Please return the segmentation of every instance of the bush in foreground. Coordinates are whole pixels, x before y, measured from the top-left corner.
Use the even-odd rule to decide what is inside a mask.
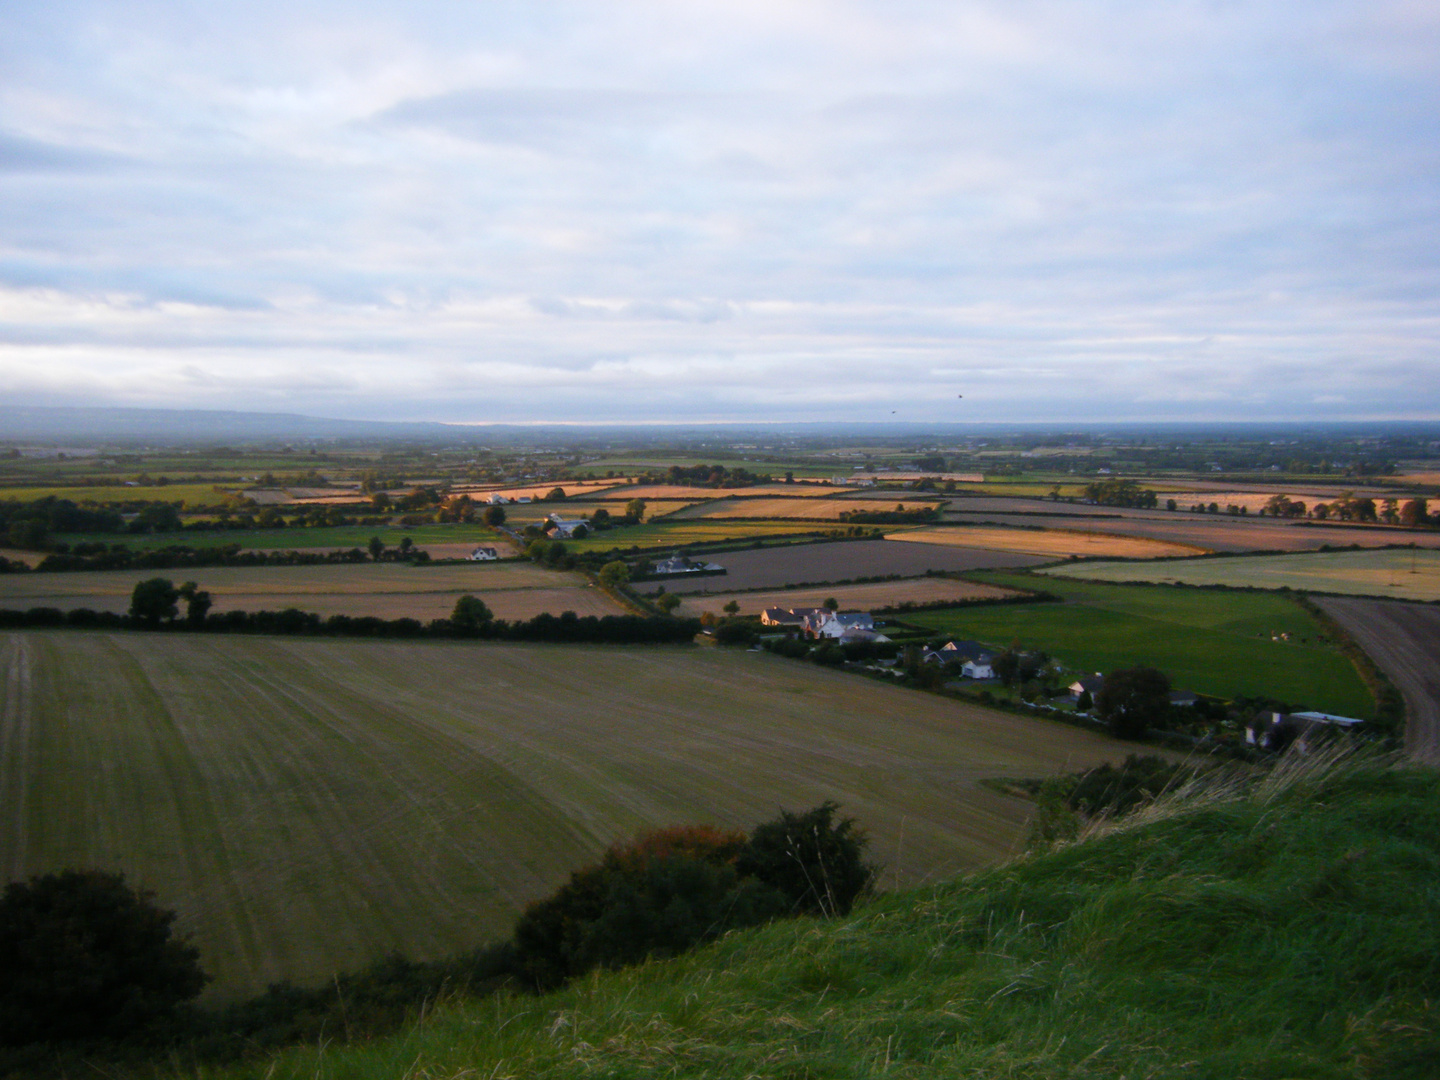
[[[171,935],[175,913],[157,908],[150,893],[131,891],[120,874],[71,870],[8,885],[0,902],[0,1043],[11,1046],[58,1040],[132,1037],[168,1019],[179,1005],[196,997],[207,981],[198,964],[198,950]]]

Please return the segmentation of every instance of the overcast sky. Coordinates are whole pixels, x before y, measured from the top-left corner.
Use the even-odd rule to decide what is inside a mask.
[[[1440,417],[1440,5],[1433,0],[910,3],[662,0],[643,2],[178,3],[0,2],[0,395],[7,403],[259,409],[352,418],[502,421],[1329,419]]]

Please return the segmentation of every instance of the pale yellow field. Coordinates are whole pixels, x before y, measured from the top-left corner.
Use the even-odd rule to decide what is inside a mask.
[[[0,575],[0,607],[15,609],[45,606],[68,610],[81,607],[118,612],[128,611],[130,596],[137,581],[160,576],[178,583],[191,579],[213,595],[215,611],[297,608],[322,614],[431,619],[449,616],[457,598],[467,593],[481,597],[500,619],[528,619],[543,612],[558,614],[570,610],[582,615],[623,614],[623,609],[580,574],[550,571],[526,562],[413,568],[402,564],[371,564],[350,566],[222,567],[169,571],[125,571]]]
[[[763,498],[725,499],[693,506],[676,514],[676,519],[749,519],[788,518],[838,521],[843,512],[893,512],[898,504],[909,509],[938,506],[937,502],[930,500],[907,501],[903,498],[863,498],[823,499],[811,498]]]
[[[598,481],[572,481],[552,482],[528,486],[500,487],[458,484],[451,487],[451,493],[455,495],[466,494],[476,501],[483,502],[492,494],[499,494],[509,499],[527,496],[537,500],[546,495],[557,486],[562,488],[568,497],[579,495],[592,496],[615,488],[624,484],[624,480],[613,479]]]
[[[589,516],[602,507],[614,518],[624,512],[624,501],[618,500],[605,501],[568,499],[561,502],[547,502],[506,506],[506,524],[512,528],[524,524],[538,522],[555,512],[570,520]],[[695,505],[693,500],[646,500],[645,522]]]
[[[826,598],[833,597],[840,603],[840,610],[867,610],[898,605],[907,602],[921,604],[937,602],[997,598],[1016,595],[1014,591],[994,586],[939,578],[917,578],[846,586],[819,586],[814,588],[708,595],[687,597],[676,612],[683,616],[697,617],[706,612],[722,616],[724,606],[732,600],[739,603],[741,615],[757,615],[765,608],[821,607]]]
[[[1229,504],[1245,506],[1249,514],[1257,514],[1277,492],[1271,491],[1182,491],[1161,493],[1159,499],[1162,506],[1167,499],[1174,498],[1180,509],[1185,510],[1197,503],[1208,505],[1213,502],[1218,504],[1222,513]],[[1308,511],[1317,503],[1332,503],[1340,494],[1334,491],[1302,491],[1285,492],[1287,498],[1303,503]],[[1368,496],[1375,499],[1377,506],[1386,498],[1395,498],[1400,504],[1414,496],[1408,493],[1397,494],[1388,492],[1378,495],[1371,492]]]
[[[1007,551],[1060,558],[1075,556],[1104,556],[1145,559],[1192,555],[1206,550],[1197,546],[1143,538],[1064,530],[1042,530],[972,527],[947,528],[928,526],[887,534],[885,539]]]
[[[1386,597],[1418,601],[1440,600],[1440,550],[1419,548],[1323,552],[1192,560],[1145,564],[1123,563],[1090,563],[1073,567],[1057,567],[1039,572],[1098,580],[1170,583],[1303,590]]]
[[[660,484],[631,487],[614,493],[615,497],[654,499],[671,499],[688,501],[718,499],[738,495],[760,496],[767,495],[806,498],[834,496],[839,489],[828,484],[808,483],[785,484],[775,483],[747,487],[715,488],[697,486]]]

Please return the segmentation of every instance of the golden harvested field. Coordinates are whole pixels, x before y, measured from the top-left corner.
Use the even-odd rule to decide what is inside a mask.
[[[613,493],[614,498],[670,499],[688,501],[720,499],[732,496],[758,496],[765,495],[804,498],[834,496],[839,489],[827,483],[800,483],[792,484],[774,483],[732,488],[714,488],[698,486],[658,484],[629,487]]]
[[[941,578],[918,578],[840,586],[824,586],[803,589],[688,596],[676,612],[681,615],[697,617],[706,612],[722,616],[724,605],[733,600],[739,603],[741,615],[756,615],[766,608],[820,607],[826,598],[833,597],[839,601],[841,610],[871,609],[898,605],[907,602],[921,604],[938,602],[997,598],[1017,595],[1014,591],[1000,587]]]
[[[130,595],[138,581],[162,575],[175,581],[193,580],[214,597],[214,611],[298,608],[323,614],[431,619],[449,616],[457,597],[469,593],[482,597],[500,619],[528,619],[543,612],[558,614],[570,609],[581,615],[621,614],[624,610],[580,574],[546,570],[527,562],[418,567],[390,563],[331,566],[266,567],[218,567],[171,571],[120,571],[0,575],[0,608],[56,607],[66,610],[79,607],[120,612],[128,610]]]
[[[1063,558],[1073,556],[1103,556],[1144,559],[1191,555],[1203,550],[1191,545],[1133,536],[1120,536],[1064,530],[972,527],[927,527],[886,534],[886,540],[893,540],[989,549]]]
[[[1203,585],[1213,584],[1268,589],[1288,588],[1419,601],[1440,600],[1440,551],[1428,548],[1380,549],[1188,560],[1142,565],[1127,563],[1093,563],[1072,567],[1056,567],[1039,572],[1106,581],[1133,581]]]
[[[908,509],[939,506],[935,500],[908,501],[903,498],[811,498],[729,498],[700,504],[675,514],[673,519],[758,519],[781,518],[838,521],[842,513],[857,512],[887,512],[896,510],[897,504],[902,504]]]
[[[537,500],[541,499],[557,486],[561,487],[569,497],[578,495],[593,496],[616,488],[624,484],[624,480],[611,479],[596,481],[565,481],[526,486],[501,487],[457,484],[450,488],[452,495],[466,494],[478,502],[484,502],[491,494],[499,494],[509,499],[528,497]],[[396,489],[402,492],[409,489]]]
[[[938,879],[1016,851],[1032,806],[979,786],[985,777],[1046,775],[1120,760],[1132,747],[1087,731],[987,710],[761,654],[716,650],[380,642],[19,631],[0,637],[0,866],[9,880],[70,866],[114,868],[179,912],[179,929],[194,936],[217,999],[253,991],[281,978],[316,983],[391,951],[429,958],[506,935],[523,904],[546,894],[610,843],[640,830],[683,821],[739,828],[833,797],[869,830],[886,885]]]
[[[1215,501],[1223,511],[1229,504],[1245,506],[1249,514],[1257,514],[1278,491],[1211,491],[1194,491],[1166,492],[1160,495],[1161,506],[1167,499],[1174,498],[1182,511],[1197,503],[1208,504]],[[1308,511],[1317,503],[1331,503],[1341,494],[1337,491],[1293,490],[1283,492],[1289,499],[1303,503]],[[1396,498],[1400,503],[1415,496],[1410,493],[1387,492],[1369,497],[1375,498],[1377,505],[1385,498]]]
[[[506,506],[506,525],[513,527],[541,521],[554,512],[567,519],[576,519],[589,516],[602,507],[613,516],[618,516],[624,512],[624,500],[605,501],[568,499],[561,502],[547,502]],[[694,505],[692,501],[678,500],[648,500],[644,520],[648,521]]]

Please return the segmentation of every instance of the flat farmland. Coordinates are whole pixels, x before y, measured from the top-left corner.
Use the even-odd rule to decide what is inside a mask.
[[[607,551],[614,548],[626,549],[633,546],[644,548],[677,548],[692,544],[713,543],[728,540],[788,536],[823,530],[823,523],[760,521],[681,521],[662,519],[635,526],[618,528],[601,532],[582,540],[564,541],[567,549],[578,551]]]
[[[706,612],[722,616],[725,604],[733,600],[739,604],[742,615],[756,615],[766,608],[820,607],[826,598],[833,597],[839,601],[840,610],[869,609],[894,606],[907,602],[920,604],[1003,598],[1016,595],[1014,591],[994,586],[938,577],[925,577],[843,586],[828,586],[805,589],[692,595],[682,603],[677,614],[696,617]]]
[[[729,498],[703,503],[675,513],[674,519],[747,519],[782,518],[838,521],[842,513],[863,512],[887,512],[895,510],[898,502],[910,509],[939,506],[936,500],[909,501],[891,498],[812,498]]]
[[[887,540],[1010,551],[1052,558],[1067,558],[1071,556],[1111,556],[1121,558],[1148,559],[1197,554],[1195,546],[1137,536],[1122,536],[1072,530],[970,526],[953,527],[928,526],[887,534]]]
[[[1440,766],[1440,609],[1384,600],[1326,597],[1315,601],[1348,632],[1400,690],[1406,705],[1405,746],[1410,759],[1432,766]]]
[[[521,504],[506,507],[506,524],[512,528],[542,521],[552,513],[557,513],[568,520],[591,516],[598,509],[603,508],[614,517],[622,514],[626,500],[600,501],[585,499],[567,500],[560,502]],[[644,520],[649,521],[694,505],[692,501],[676,500],[648,500]]]
[[[621,614],[623,610],[580,574],[549,571],[527,562],[420,567],[389,563],[330,566],[199,568],[181,571],[121,571],[0,575],[0,607],[14,609],[38,607],[78,608],[124,612],[136,582],[161,575],[177,582],[192,580],[213,595],[214,611],[298,608],[319,613],[430,620],[449,616],[457,597],[469,593],[482,597],[498,617],[512,620],[572,610],[581,615]]]
[[[636,498],[691,501],[720,499],[735,496],[770,496],[802,498],[834,496],[839,489],[827,483],[799,483],[795,484],[774,483],[740,487],[724,487],[714,488],[701,486],[659,484],[630,486],[612,493],[612,497],[627,500]]]
[[[868,828],[887,886],[943,877],[1015,851],[1031,806],[978,785],[986,777],[1043,775],[1117,760],[1133,748],[1093,733],[982,709],[764,655],[725,650],[600,648],[24,632],[0,635],[0,863],[8,880],[75,865],[114,868],[176,910],[215,979],[212,1000],[250,992],[280,978],[315,983],[391,951],[430,958],[507,934],[523,904],[547,893],[611,842],[645,828],[686,821],[746,829],[784,807],[805,808],[833,797]]]
[[[1025,567],[1044,563],[1045,559],[1022,554],[920,544],[903,544],[882,540],[850,541],[791,545],[726,552],[706,557],[727,569],[726,576],[683,579],[664,583],[667,590],[678,594],[782,587],[791,584],[817,583],[892,575],[913,577],[930,571],[961,572],[984,569]],[[642,587],[653,588],[655,583],[647,582]]]
[[[1043,650],[1075,672],[1103,672],[1142,664],[1157,667],[1169,675],[1175,687],[1226,698],[1265,697],[1366,720],[1374,715],[1374,701],[1350,660],[1324,638],[1324,629],[1298,604],[1282,594],[1204,591],[1172,587],[1103,584],[991,571],[983,576],[987,582],[1025,590],[1049,580],[1064,602],[910,613],[901,618],[948,636],[969,638],[999,645],[1019,642],[1022,648]]]
[[[1173,561],[1151,564],[1101,562],[1050,568],[1041,572],[1101,581],[1175,583],[1191,585],[1222,585],[1268,589],[1289,588],[1295,590],[1374,596],[1417,601],[1440,600],[1440,551],[1426,548],[1401,549],[1389,548]]]

